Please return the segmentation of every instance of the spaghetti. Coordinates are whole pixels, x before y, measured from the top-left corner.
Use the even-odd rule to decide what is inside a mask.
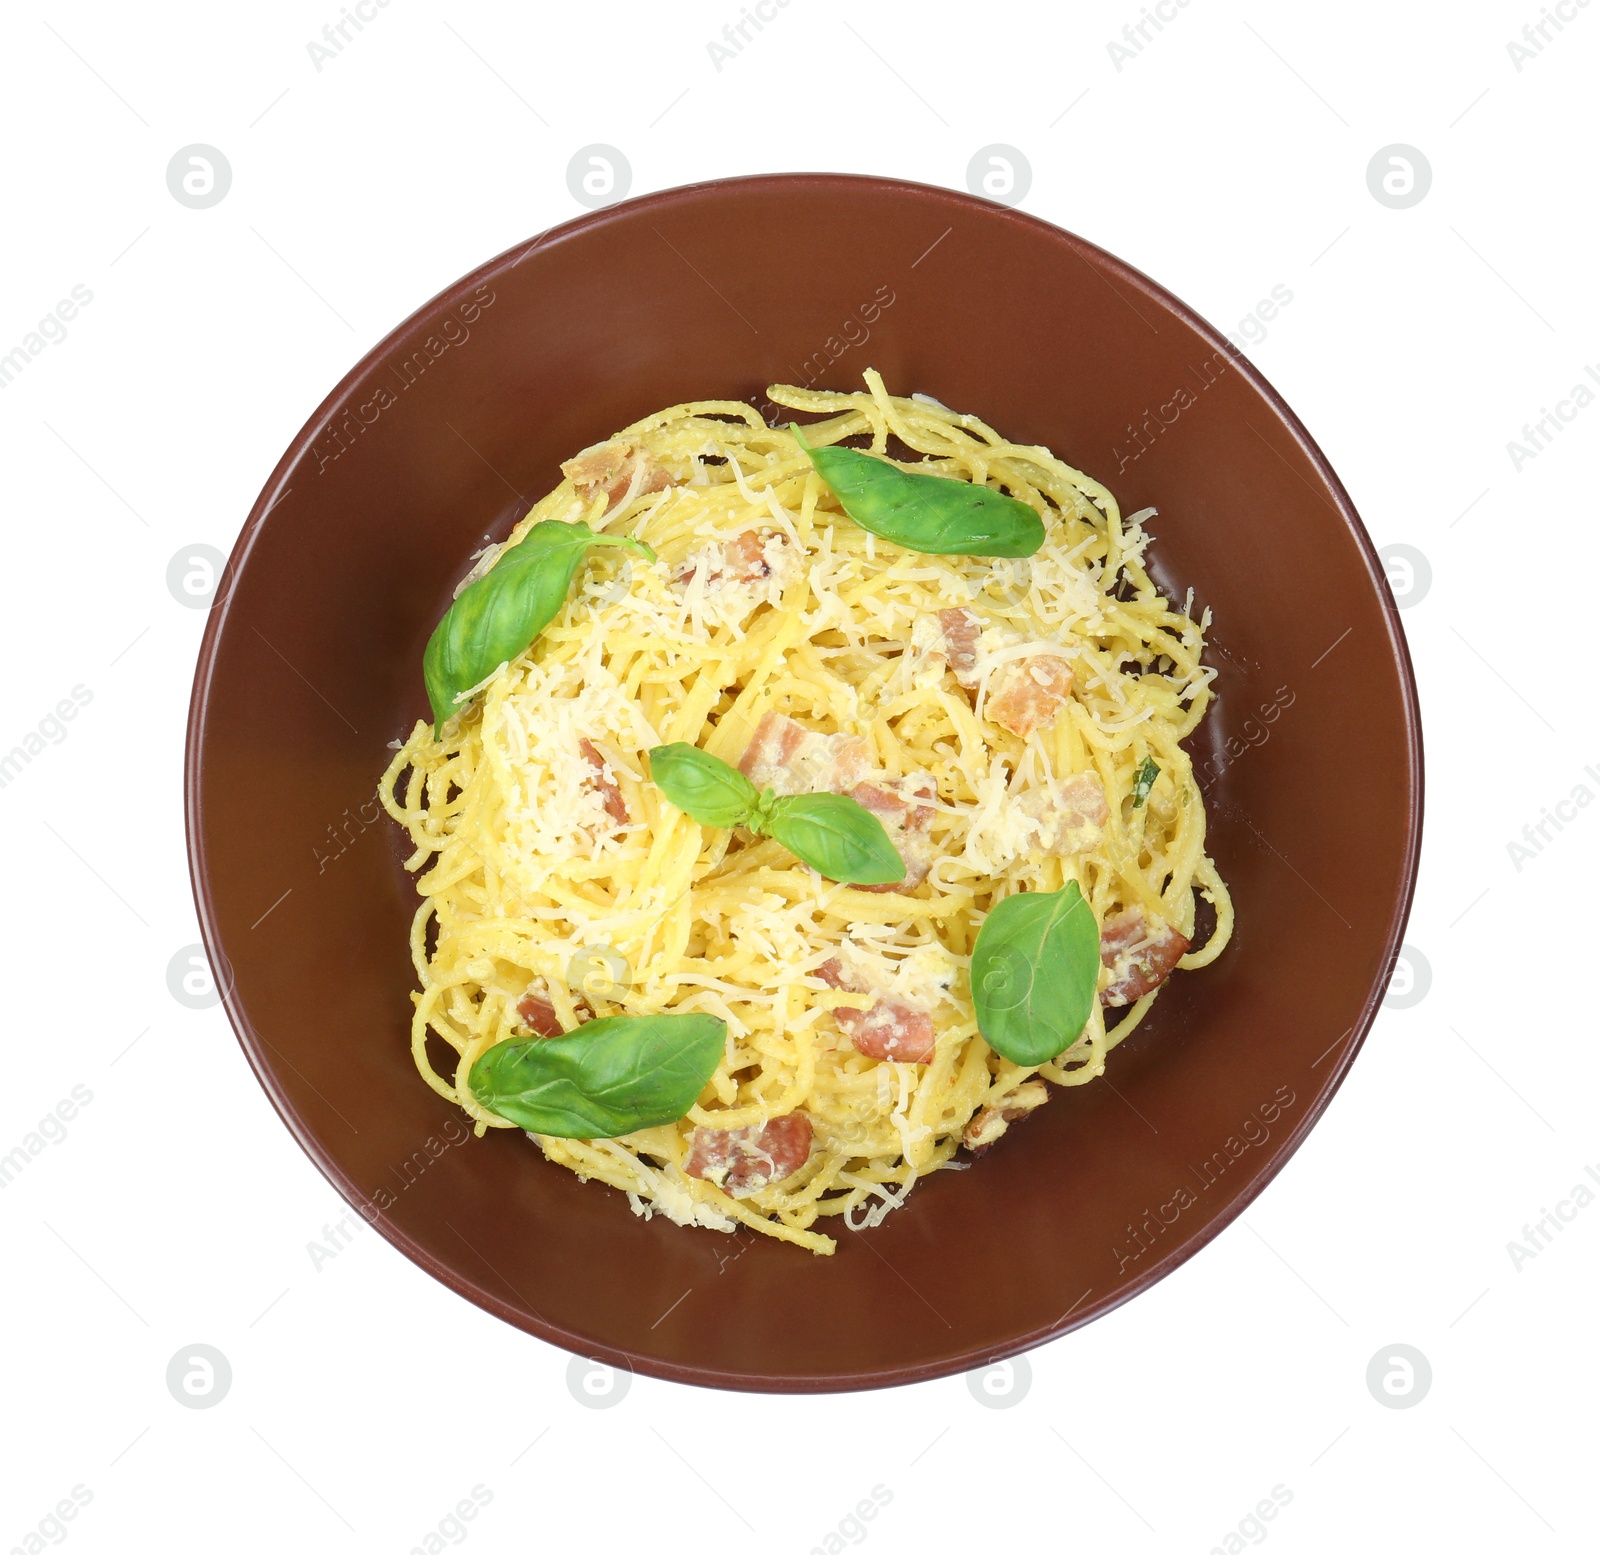
[[[1205,847],[1205,810],[1182,741],[1205,715],[1214,672],[1200,663],[1208,619],[1165,599],[1144,568],[1149,510],[1123,518],[1110,491],[1040,447],[1022,446],[926,397],[893,398],[870,371],[865,393],[770,388],[773,403],[821,418],[803,429],[813,449],[847,442],[928,473],[999,487],[1043,516],[1046,542],[1032,557],[1009,561],[908,551],[851,523],[793,435],[740,401],[685,403],[649,416],[563,467],[568,476],[514,529],[507,546],[543,519],[577,520],[649,543],[655,564],[613,549],[596,552],[566,605],[530,648],[493,673],[441,732],[420,721],[381,780],[382,803],[410,835],[421,903],[413,922],[413,1055],[424,1080],[486,1129],[514,1126],[482,1105],[466,1082],[475,1059],[503,1040],[574,1030],[595,1016],[703,1012],[727,1023],[726,1054],[684,1119],[610,1140],[532,1136],[549,1161],[627,1192],[635,1212],[728,1232],[741,1226],[828,1254],[827,1220],[874,1227],[926,1176],[991,1143],[1051,1093],[1102,1075],[1108,1052],[1144,1020],[1168,971],[1208,965],[1231,937],[1232,904]],[[860,764],[896,821],[909,871],[902,886],[867,890],[825,880],[769,839],[697,825],[650,782],[647,752],[674,740],[694,744],[782,789],[844,789],[837,768]],[[1101,995],[1081,1036],[1052,1062],[1026,1069],[998,1056],[980,1036],[967,973],[977,932],[994,904],[1019,891],[1055,891],[1076,880],[1102,928]],[[1215,909],[1211,937],[1195,946],[1197,894]],[[467,582],[493,566],[504,545],[482,555]]]

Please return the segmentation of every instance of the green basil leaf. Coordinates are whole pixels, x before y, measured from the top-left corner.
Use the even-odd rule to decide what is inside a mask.
[[[993,1050],[1020,1066],[1035,1067],[1063,1053],[1081,1034],[1093,1009],[1101,963],[1099,925],[1075,880],[1056,893],[1019,893],[1000,902],[985,919],[973,948],[970,981],[980,1031]]]
[[[690,744],[678,742],[655,747],[649,752],[651,776],[669,801],[702,825],[731,828],[745,823],[758,806],[760,797],[753,783],[735,767]]]
[[[586,524],[548,520],[534,525],[520,541],[500,555],[492,569],[460,593],[436,626],[424,653],[424,676],[438,736],[448,718],[460,710],[458,698],[524,650],[556,616],[569,595],[573,580],[589,548],[596,546],[624,546],[654,562],[656,553],[648,546],[627,536],[594,533]]]
[[[484,1106],[530,1132],[565,1138],[606,1139],[679,1120],[693,1106],[724,1055],[726,1027],[719,1017],[696,1013],[598,1018],[559,1038],[512,1039],[492,1046],[475,1061],[469,1074],[470,1090]]]
[[[759,835],[768,835],[828,878],[848,884],[890,884],[905,878],[905,863],[879,819],[851,797],[829,793],[777,796],[770,787],[762,794],[738,769],[696,747],[682,742],[655,747],[650,753],[651,775],[668,800],[701,824],[729,828],[743,824]]]
[[[1011,558],[1032,556],[1045,540],[1045,527],[1038,513],[1027,504],[990,487],[955,478],[906,471],[884,459],[850,448],[829,446],[811,450],[795,425],[790,430],[851,519],[863,528],[914,551],[926,554],[957,554]]]
[[[772,802],[763,829],[778,842],[828,879],[850,884],[888,884],[903,880],[907,867],[879,819],[850,796],[822,793],[787,796]]]
[[[1161,770],[1157,763],[1147,754],[1136,773],[1132,787],[1133,804],[1135,808],[1141,807],[1147,798]]]

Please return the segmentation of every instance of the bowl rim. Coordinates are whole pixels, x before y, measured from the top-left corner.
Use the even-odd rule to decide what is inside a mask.
[[[1008,1360],[1084,1326],[1138,1296],[1203,1249],[1247,1209],[1294,1155],[1336,1095],[1374,1023],[1400,951],[1415,892],[1420,861],[1425,783],[1420,707],[1414,671],[1399,611],[1369,534],[1341,480],[1298,416],[1242,350],[1166,287],[1098,245],[1042,217],[943,186],[879,175],[815,171],[740,175],[675,185],[588,211],[506,249],[440,289],[369,347],[312,412],[282,454],[253,504],[225,563],[199,648],[186,726],[183,774],[185,829],[190,879],[203,945],[230,1024],[253,1073],[292,1136],[338,1193],[359,1211],[368,1199],[302,1119],[282,1087],[262,1040],[235,992],[211,890],[204,843],[202,743],[220,640],[231,610],[232,592],[271,513],[289,492],[288,480],[335,409],[387,353],[447,298],[507,273],[537,250],[604,227],[622,216],[680,204],[713,191],[760,193],[777,190],[874,189],[892,197],[909,194],[960,213],[1016,225],[1067,244],[1163,312],[1177,317],[1221,353],[1267,403],[1319,476],[1325,496],[1353,538],[1382,611],[1390,657],[1399,678],[1409,781],[1402,866],[1387,925],[1381,976],[1375,977],[1341,1051],[1295,1126],[1281,1135],[1240,1194],[1128,1283],[1076,1308],[1054,1323],[935,1361],[829,1374],[769,1376],[664,1360],[584,1338],[519,1308],[437,1258],[382,1212],[365,1219],[401,1253],[454,1292],[509,1324],[569,1353],[660,1380],[727,1390],[786,1394],[858,1391],[940,1379]]]

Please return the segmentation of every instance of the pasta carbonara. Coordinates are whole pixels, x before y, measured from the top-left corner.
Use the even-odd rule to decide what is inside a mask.
[[[495,670],[437,734],[420,721],[382,778],[381,801],[410,837],[421,903],[413,924],[413,1055],[424,1080],[486,1130],[515,1126],[480,1102],[466,1076],[489,1047],[515,1038],[556,1037],[604,1016],[705,1012],[726,1022],[725,1054],[684,1118],[606,1140],[530,1135],[549,1161],[625,1191],[636,1213],[726,1232],[745,1227],[823,1254],[834,1250],[827,1223],[874,1227],[929,1173],[962,1165],[1062,1088],[1101,1076],[1109,1050],[1140,1024],[1169,973],[1208,965],[1229,942],[1233,908],[1205,847],[1205,810],[1182,742],[1206,713],[1214,673],[1200,662],[1209,615],[1165,598],[1144,569],[1151,509],[1123,517],[1110,491],[1041,447],[1013,445],[982,422],[921,395],[893,397],[870,371],[865,393],[770,388],[771,402],[803,414],[811,448],[847,443],[919,471],[1001,489],[1042,516],[1046,540],[1033,556],[1012,560],[912,552],[851,522],[793,434],[741,402],[684,403],[647,417],[563,465],[564,478],[501,545],[480,555],[463,588],[536,523],[555,518],[647,542],[656,562],[614,547],[593,552],[561,610],[529,648]],[[1100,927],[1099,993],[1083,1033],[1052,1061],[1026,1068],[1002,1058],[980,1036],[968,971],[976,935],[994,905],[1019,891],[1058,891],[1076,880]],[[849,793],[880,819],[907,864],[900,884],[865,888],[828,881],[769,838],[698,825],[651,782],[648,751],[670,741],[698,745],[777,793]],[[1196,933],[1197,896],[1215,911],[1209,939]]]

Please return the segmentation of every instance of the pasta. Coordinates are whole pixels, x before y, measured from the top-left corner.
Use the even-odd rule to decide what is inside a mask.
[[[1149,510],[1123,518],[1110,491],[1039,447],[1013,445],[980,421],[922,396],[893,397],[871,371],[863,393],[771,387],[771,402],[818,418],[803,428],[812,448],[851,444],[929,472],[1002,489],[1044,517],[1044,546],[1020,560],[913,552],[852,523],[793,435],[740,402],[683,403],[645,418],[564,466],[569,475],[512,532],[555,518],[649,543],[655,564],[617,548],[594,551],[566,603],[529,649],[497,668],[441,730],[419,721],[380,782],[382,804],[410,836],[420,902],[413,924],[413,1053],[422,1078],[485,1131],[515,1125],[481,1103],[466,1077],[493,1045],[610,1016],[701,1011],[727,1023],[726,1053],[685,1118],[609,1140],[531,1135],[549,1161],[624,1191],[636,1212],[726,1232],[743,1227],[824,1254],[834,1250],[829,1221],[864,1230],[901,1205],[917,1181],[992,1143],[1051,1093],[1101,1076],[1110,1050],[1144,1020],[1168,971],[1209,965],[1230,940],[1233,907],[1205,847],[1205,810],[1182,742],[1206,713],[1214,673],[1200,662],[1210,617],[1165,599],[1144,569]],[[648,751],[674,740],[694,744],[771,782],[842,790],[860,763],[915,868],[900,889],[859,889],[822,878],[768,837],[698,825],[651,782]],[[1056,891],[1075,880],[1102,928],[1101,992],[1081,1036],[1050,1063],[1025,1068],[1000,1057],[981,1037],[967,974],[978,929],[996,904],[1019,891]],[[810,1124],[797,1166],[773,1121],[799,1115]],[[1197,897],[1215,913],[1209,939],[1197,932]],[[492,568],[505,546],[484,553],[463,585]],[[926,1056],[909,1059],[912,1031],[928,1034]]]

